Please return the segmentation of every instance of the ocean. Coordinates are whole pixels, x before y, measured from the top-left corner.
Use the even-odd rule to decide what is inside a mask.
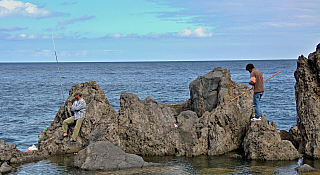
[[[0,115],[0,139],[10,144],[16,143],[18,149],[25,152],[31,145],[37,145],[39,132],[50,125],[63,102],[69,95],[69,89],[74,85],[85,82],[96,81],[103,90],[112,107],[118,112],[120,105],[120,93],[125,92],[136,94],[142,100],[149,96],[160,103],[169,104],[178,104],[185,101],[190,97],[189,84],[199,76],[205,75],[216,67],[229,68],[232,81],[248,85],[250,74],[245,70],[246,64],[251,63],[264,74],[265,79],[279,71],[283,71],[265,83],[265,92],[261,100],[261,110],[268,120],[276,123],[278,130],[288,130],[296,124],[295,82],[294,73],[296,69],[296,60],[272,60],[226,61],[166,62],[87,62],[72,63],[60,62],[59,66],[64,94],[62,93],[57,63],[0,63],[1,82]],[[179,172],[174,174],[198,174],[218,168],[231,170],[235,173],[249,171],[245,168],[251,167],[255,164],[271,167],[274,171],[295,173],[292,167],[297,167],[298,161],[286,161],[279,163],[262,162],[239,160],[230,160],[227,155],[215,157],[202,156],[193,158],[179,157],[144,157],[144,160],[163,163],[168,170]],[[72,168],[72,155],[55,156],[43,161],[27,164],[17,167],[17,171],[10,174],[37,174],[37,172],[46,172],[46,174],[93,174],[99,174],[103,172],[85,172]],[[155,168],[154,172],[160,171]]]

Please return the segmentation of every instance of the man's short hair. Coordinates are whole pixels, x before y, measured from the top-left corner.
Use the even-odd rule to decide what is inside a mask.
[[[247,64],[246,69],[247,71],[254,68],[254,65],[252,64]]]
[[[81,98],[82,94],[83,93],[77,92],[73,95],[76,96],[74,95],[79,95]]]

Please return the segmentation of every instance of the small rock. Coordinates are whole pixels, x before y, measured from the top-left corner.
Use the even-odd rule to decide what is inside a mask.
[[[233,154],[231,157],[231,158],[236,159],[242,159],[242,156],[238,154]]]
[[[5,162],[1,165],[0,170],[0,174],[3,173],[7,173],[11,172],[13,168],[6,163],[8,162]]]
[[[315,171],[315,168],[314,168],[307,164],[304,164],[294,169],[298,172],[306,172]]]

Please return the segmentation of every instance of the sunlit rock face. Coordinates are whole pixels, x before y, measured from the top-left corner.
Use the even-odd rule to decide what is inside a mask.
[[[320,44],[318,44],[315,52],[311,53],[307,58],[302,55],[298,58],[297,63],[297,69],[294,74],[296,79],[295,90],[296,99],[297,119],[297,125],[300,131],[301,135],[301,143],[299,149],[299,151],[305,154],[306,156],[314,158],[320,158],[320,94]]]

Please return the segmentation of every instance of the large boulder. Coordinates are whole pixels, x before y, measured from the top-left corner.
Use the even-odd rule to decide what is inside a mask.
[[[301,147],[298,149],[308,157],[316,158],[320,158],[320,114],[320,51],[320,44],[318,44],[315,52],[311,53],[307,58],[302,55],[298,58],[297,63],[297,69],[294,74],[296,79],[295,90],[296,101],[297,117],[297,125],[300,131],[301,135]]]
[[[128,93],[122,93],[120,98],[119,123],[119,135],[121,142],[120,148],[126,152],[134,154],[149,155],[175,155],[175,148],[177,137],[177,133],[176,129],[173,125],[176,121],[172,112],[169,107],[166,107],[165,105],[155,101],[149,96],[144,100],[140,100],[136,95]]]
[[[186,146],[185,142],[189,140],[184,138],[187,132],[190,138],[194,138],[188,143],[189,147],[187,150],[192,150],[188,153],[194,156],[203,154],[208,155],[220,155],[237,149],[241,146],[245,131],[245,127],[251,116],[253,111],[252,102],[252,92],[250,91],[227,105],[225,104],[235,97],[241,94],[249,89],[249,87],[241,83],[236,83],[231,80],[230,71],[219,67],[203,76],[200,76],[190,84],[190,107],[197,116],[201,115],[197,120],[193,121],[193,127],[188,124],[184,130],[181,126],[179,139],[181,140],[179,143]],[[183,151],[178,147],[178,153]],[[196,117],[189,117],[189,120]],[[177,123],[181,125],[178,120]],[[185,132],[181,132],[182,129]]]
[[[243,141],[243,147],[246,159],[259,160],[291,160],[296,159],[302,157],[302,156],[289,140],[281,140],[280,134],[278,132],[276,126],[274,122],[270,125],[262,114],[262,121],[252,121],[247,124],[246,131],[246,135]]]
[[[99,170],[108,171],[125,169],[134,168],[140,168],[157,165],[156,164],[145,162],[142,157],[132,154],[125,153],[125,152],[108,141],[100,141],[91,143],[84,149],[78,152],[78,153],[74,158],[74,166],[81,169],[86,170]]]
[[[239,148],[242,142],[244,136],[245,126],[249,119],[253,109],[252,104],[252,91],[235,100],[232,104],[224,105],[234,97],[249,89],[248,86],[231,81],[229,70],[219,67],[202,77],[198,77],[195,81],[190,84],[191,94],[191,98],[184,102],[178,105],[165,105],[155,101],[150,96],[144,100],[140,100],[136,95],[122,92],[120,100],[119,123],[120,147],[125,151],[133,154],[152,155],[184,155],[188,156],[207,155],[219,155]],[[217,95],[211,96],[209,91],[216,91]],[[192,106],[194,103],[205,104],[203,108],[198,105]],[[201,89],[202,86],[207,88],[193,91],[192,89]],[[174,127],[174,122],[179,127]]]
[[[237,84],[231,80],[230,70],[219,67],[217,67],[206,75],[200,76],[197,79],[190,83],[190,107],[192,111],[196,112],[199,117],[203,115],[206,111],[210,112],[217,107],[223,105],[229,101],[234,95],[239,93],[239,91],[243,92],[249,88],[241,83]],[[250,103],[245,103],[241,100],[237,103],[242,107],[242,105],[249,105]],[[241,97],[243,98],[248,98],[248,94],[252,93],[248,93]],[[252,106],[245,106],[245,108],[242,112],[243,112]],[[248,99],[244,101],[249,102]]]
[[[89,138],[94,131],[99,128],[103,125],[104,130],[100,132],[106,132],[109,134],[104,136],[106,140],[107,139],[113,142],[117,145],[119,140],[117,132],[118,130],[118,115],[115,111],[110,105],[103,91],[95,81],[90,81],[73,86],[69,91],[69,96],[65,102],[67,111],[67,115],[65,112],[65,108],[64,105],[61,106],[54,120],[50,126],[47,130],[42,130],[39,135],[39,139],[38,144],[39,150],[47,150],[49,154],[60,154],[77,152],[85,147],[88,143]],[[74,96],[75,92],[82,92],[82,97],[85,101],[87,105],[86,114],[86,118],[83,122],[76,143],[68,143],[66,142],[68,138],[64,138],[62,141],[58,138],[62,135],[62,125],[63,121],[68,117],[72,116],[70,109],[75,99]],[[70,136],[73,132],[74,125],[69,125]]]

